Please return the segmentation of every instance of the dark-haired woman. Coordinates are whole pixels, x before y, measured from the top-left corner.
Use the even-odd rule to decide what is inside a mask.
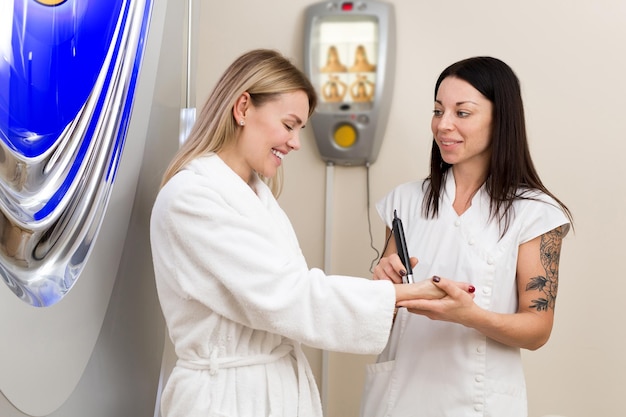
[[[432,125],[433,140],[430,174],[425,180],[400,185],[379,202],[377,209],[387,225],[391,226],[394,209],[403,220],[409,253],[419,260],[413,272],[415,281],[430,279],[448,294],[441,299],[402,302],[387,346],[375,364],[369,366],[362,406],[362,416],[429,416],[446,417],[486,416],[527,417],[526,391],[520,349],[536,350],[547,342],[552,329],[558,282],[559,262],[562,240],[569,230],[572,219],[568,208],[543,185],[531,159],[527,141],[523,106],[518,78],[506,63],[491,57],[474,57],[455,63],[444,70],[436,81]],[[392,238],[374,272],[374,278],[400,282],[402,269]],[[467,282],[477,288],[474,297],[454,286],[452,280]]]

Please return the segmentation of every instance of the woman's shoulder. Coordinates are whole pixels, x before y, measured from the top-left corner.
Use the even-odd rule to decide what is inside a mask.
[[[560,210],[562,210],[560,205],[555,198],[544,192],[536,189],[520,188],[517,193],[517,198],[513,204],[522,207],[532,207],[540,210],[545,209],[549,209],[548,206],[554,207]]]
[[[518,198],[514,201],[515,213],[515,217],[520,223],[524,227],[529,229],[538,228],[536,236],[559,226],[565,226],[564,233],[566,234],[569,229],[569,220],[564,210],[555,198],[539,190],[521,189],[518,193]]]
[[[415,197],[419,197],[423,195],[428,183],[427,184],[427,180],[414,180],[405,182],[395,186],[387,195],[390,196],[399,196],[407,198]]]
[[[426,185],[423,180],[414,180],[397,185],[390,191],[378,202],[377,207],[380,214],[389,219],[394,210],[398,211],[399,215],[404,215],[404,213],[414,213],[418,212],[423,200],[424,192]]]
[[[183,190],[195,187],[201,185],[205,187],[212,182],[223,182],[230,178],[226,174],[230,173],[226,164],[216,154],[210,154],[204,156],[198,157],[190,161],[175,174],[172,177],[164,187],[171,188],[177,190]]]
[[[169,179],[158,192],[155,202],[169,206],[186,203],[189,204],[195,204],[206,199],[217,192],[212,184],[216,182],[213,178],[219,177],[211,166],[215,162],[211,157],[201,157],[191,161]]]

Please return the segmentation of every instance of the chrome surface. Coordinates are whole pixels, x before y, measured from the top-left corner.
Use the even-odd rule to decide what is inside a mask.
[[[0,271],[3,281],[18,298],[34,306],[50,306],[59,301],[73,286],[80,274],[92,248],[108,204],[111,189],[122,152],[132,103],[133,89],[141,58],[138,54],[148,19],[150,1],[121,1],[119,15],[115,18],[108,49],[92,87],[78,112],[45,150],[31,153],[15,147],[15,132],[10,129],[10,118],[0,119]],[[29,51],[19,49],[19,43],[5,38],[0,45],[2,65],[12,65],[15,59],[28,59]],[[19,141],[35,144],[44,140],[44,133],[21,130]],[[11,71],[1,71],[0,85],[9,86]],[[75,2],[66,2],[58,7],[74,7],[74,19],[80,11]],[[23,2],[22,16],[34,9]],[[9,106],[6,100],[1,100],[0,106]]]

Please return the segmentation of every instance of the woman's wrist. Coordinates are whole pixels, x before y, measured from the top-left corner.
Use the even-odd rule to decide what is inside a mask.
[[[414,299],[436,299],[444,297],[446,293],[431,282],[431,280],[424,280],[409,284],[396,284],[394,285],[396,292],[396,302]]]

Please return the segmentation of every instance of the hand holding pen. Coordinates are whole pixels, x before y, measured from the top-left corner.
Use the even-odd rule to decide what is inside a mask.
[[[440,299],[448,295],[444,289],[440,288],[439,283],[442,279],[438,277],[434,277],[431,279],[425,279],[412,283],[403,283],[407,278],[408,272],[406,267],[402,262],[398,253],[391,247],[388,252],[385,251],[386,255],[381,258],[378,264],[374,267],[373,274],[373,280],[389,280],[395,284],[397,306],[405,307],[403,301],[414,300],[429,300]],[[470,283],[447,280],[444,282],[449,282],[453,285],[471,294],[474,292],[475,288]],[[409,258],[410,264],[413,268],[418,262],[417,257]]]
[[[412,267],[409,256],[402,223],[400,219],[397,215],[397,211],[394,209],[394,217],[392,221],[392,232],[394,236],[396,245],[397,252],[404,266],[406,273],[403,277],[402,282],[405,283],[412,283],[414,282],[413,278]]]
[[[387,279],[395,283],[410,284],[413,285],[396,285],[396,295],[397,305],[402,307],[409,306],[415,307],[411,302],[405,303],[410,300],[430,300],[441,299],[449,295],[446,291],[440,287],[441,278],[436,276],[429,280],[423,280],[416,283],[414,282],[412,270],[413,266],[417,265],[418,259],[409,257],[403,226],[396,210],[394,210],[394,217],[392,221],[392,228],[391,232],[394,236],[395,249],[397,253],[393,253],[392,245],[387,253],[387,245],[383,253],[387,255],[380,259],[379,263],[374,269],[374,274],[373,279]],[[457,287],[472,296],[475,290],[473,286],[467,283],[445,280],[443,285],[449,282],[449,285]]]

